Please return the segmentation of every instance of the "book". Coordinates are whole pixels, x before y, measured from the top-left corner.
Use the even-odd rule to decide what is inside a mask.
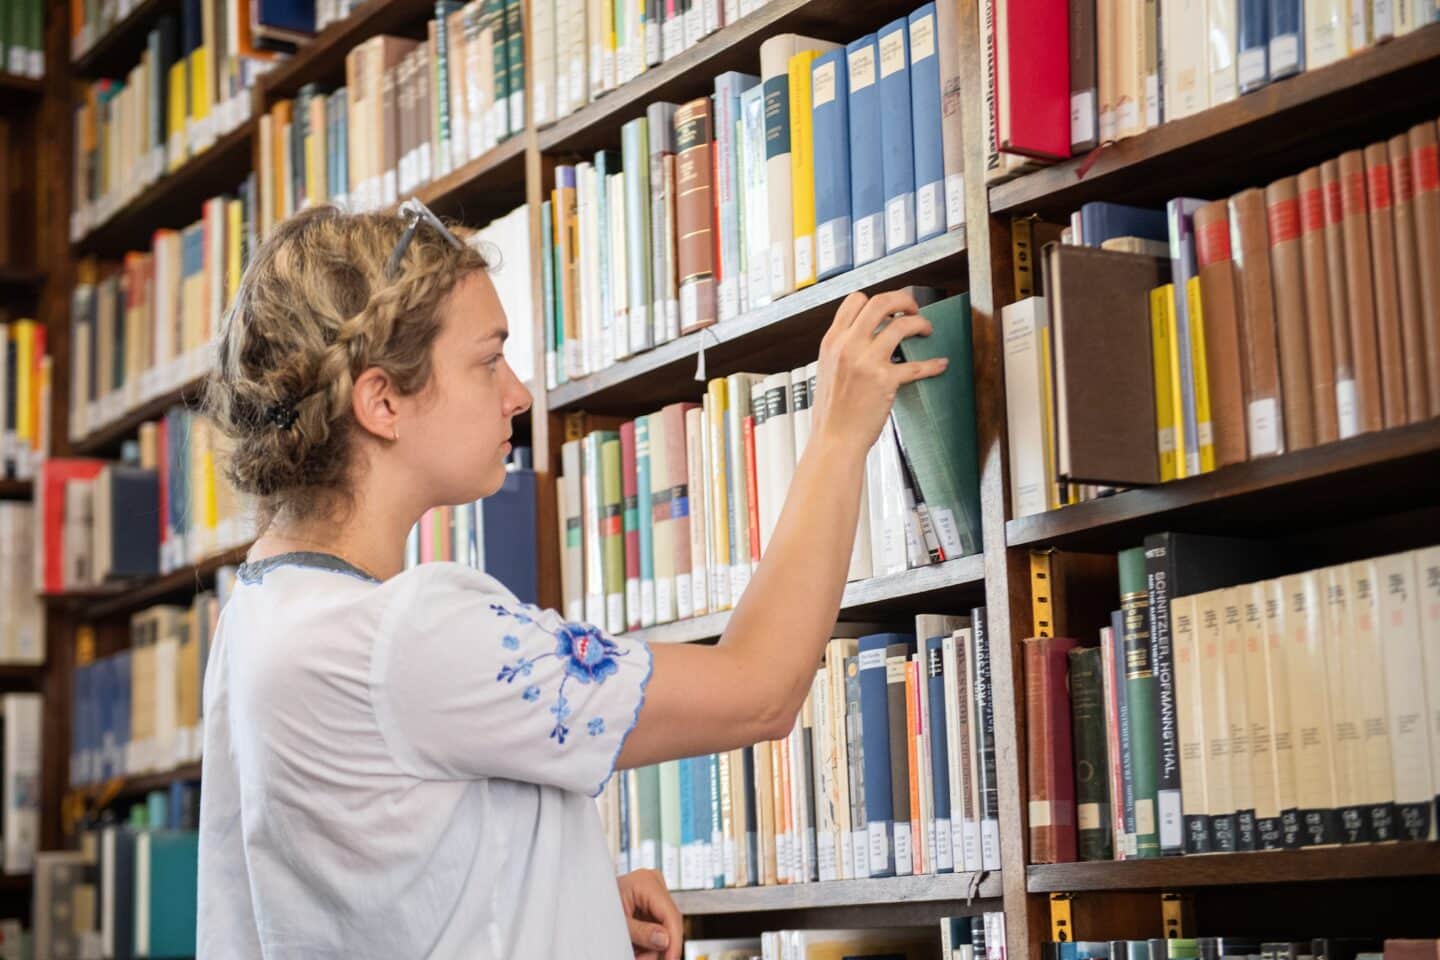
[[[910,59],[910,93],[914,164],[916,242],[922,241],[945,232],[947,228],[946,178],[940,54],[937,41],[937,11],[935,3],[925,3],[908,16],[908,40]]]
[[[1070,654],[1077,646],[1073,638],[1039,637],[1023,640],[1026,692],[1025,696],[1029,793],[1028,812],[1030,861],[1037,863],[1073,862],[1077,857],[1077,833],[1074,772],[1075,768],[1071,737],[1070,690],[1067,679]]]
[[[1406,423],[1408,414],[1406,399],[1405,364],[1396,269],[1396,239],[1394,231],[1393,193],[1391,189],[1388,148],[1382,141],[1368,146],[1364,149],[1365,189],[1369,221],[1371,260],[1382,408],[1385,427],[1391,427]]]
[[[852,42],[846,46],[849,125],[849,157],[851,169],[850,201],[853,236],[854,264],[857,268],[885,254],[885,190],[882,149],[882,111],[878,78],[878,41],[873,33]]]
[[[1217,468],[1247,459],[1246,413],[1235,268],[1232,255],[1228,204],[1224,201],[1214,201],[1196,209],[1193,216],[1197,269],[1204,308],[1205,365],[1207,374],[1215,461]]]
[[[995,111],[999,149],[1005,152],[1050,160],[1068,159],[1071,147],[1068,6],[1065,0],[1037,0],[1029,3],[1008,3],[1001,6],[1005,20],[996,24],[996,52]]]
[[[838,49],[823,54],[815,59],[811,68],[814,152],[816,157],[825,157],[826,161],[815,166],[815,234],[816,278],[822,280],[851,269],[854,263],[852,250],[851,175],[849,134],[849,93],[846,51]]]
[[[711,145],[711,119],[709,98],[700,98],[679,108],[675,114],[676,174],[676,265],[679,287],[681,333],[687,333],[714,323],[717,315],[715,297]]]
[[[1324,177],[1320,167],[1312,167],[1301,174],[1297,182],[1300,216],[1302,268],[1306,314],[1306,336],[1316,443],[1327,443],[1340,438],[1338,395],[1336,391],[1336,379],[1339,368],[1334,347],[1334,321],[1327,282],[1326,217],[1324,203]]]
[[[1231,244],[1237,279],[1236,288],[1240,307],[1241,335],[1246,363],[1244,378],[1246,392],[1247,444],[1251,458],[1276,454],[1285,450],[1284,412],[1280,395],[1281,385],[1272,278],[1270,267],[1264,196],[1257,188],[1233,196],[1229,201]]]
[[[796,289],[812,285],[816,279],[815,235],[816,224],[815,167],[816,156],[814,143],[811,66],[820,51],[800,50],[790,58],[787,66],[791,137],[792,226],[794,241],[794,272]]]
[[[1395,260],[1405,391],[1406,419],[1411,423],[1427,418],[1429,410],[1428,368],[1422,318],[1420,268],[1415,230],[1415,182],[1408,137],[1402,133],[1391,138],[1387,143],[1393,202]]]
[[[877,32],[879,98],[882,136],[881,167],[884,195],[885,254],[892,254],[913,244],[916,239],[914,142],[911,96],[909,33],[907,20],[901,19],[887,24]]]
[[[1382,399],[1380,357],[1377,335],[1371,243],[1365,181],[1365,163],[1362,151],[1354,150],[1341,154],[1338,161],[1346,287],[1350,350],[1355,382],[1355,418],[1359,433],[1379,429],[1386,423]]]
[[[1314,403],[1311,386],[1311,365],[1300,237],[1302,231],[1297,179],[1288,177],[1268,185],[1265,192],[1266,213],[1273,284],[1283,426],[1283,443],[1286,450],[1305,449],[1316,442]]]

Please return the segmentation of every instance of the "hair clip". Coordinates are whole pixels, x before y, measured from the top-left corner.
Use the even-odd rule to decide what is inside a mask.
[[[464,245],[433,213],[424,203],[417,198],[412,197],[401,204],[397,211],[401,219],[406,222],[406,228],[386,264],[386,279],[394,279],[399,273],[400,262],[421,223],[425,223],[437,230],[446,241],[456,249],[463,249]]]
[[[290,430],[299,418],[293,404],[288,401],[284,401],[270,406],[266,413],[266,421],[280,430]]]

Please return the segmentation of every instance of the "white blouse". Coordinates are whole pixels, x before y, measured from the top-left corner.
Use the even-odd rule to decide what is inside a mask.
[[[569,956],[621,960],[633,956],[608,849],[593,800],[612,773],[621,745],[638,717],[651,669],[651,652],[641,641],[614,641],[596,629],[521,603],[495,579],[455,563],[425,564],[381,583],[332,556],[304,552],[244,565],[211,645],[204,688],[205,731],[200,830],[198,952],[200,960],[235,958],[536,958]]]

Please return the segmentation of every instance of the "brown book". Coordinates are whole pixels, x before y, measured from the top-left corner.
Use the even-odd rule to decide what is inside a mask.
[[[669,489],[670,521],[674,531],[672,535],[674,559],[675,587],[679,616],[693,616],[693,598],[691,592],[692,555],[689,508],[689,489],[686,429],[686,412],[698,405],[693,403],[674,403],[662,408],[664,442],[667,448],[665,463],[668,473],[666,483]]]
[[[1300,242],[1306,311],[1305,320],[1309,354],[1311,387],[1316,443],[1329,443],[1339,438],[1338,410],[1335,386],[1336,368],[1326,254],[1325,216],[1322,170],[1317,166],[1304,171],[1298,178],[1301,237]]]
[[[1264,193],[1258,189],[1249,189],[1229,199],[1233,255],[1236,269],[1242,351],[1245,362],[1246,405],[1248,450],[1251,458],[1281,453],[1284,449],[1285,427],[1281,399],[1280,367],[1269,254],[1269,242]]]
[[[1388,149],[1384,142],[1369,145],[1364,151],[1364,160],[1372,271],[1383,420],[1385,427],[1399,426],[1407,422],[1405,374],[1395,263],[1394,220]]]
[[[1429,414],[1429,394],[1427,382],[1426,343],[1424,335],[1416,235],[1415,236],[1414,179],[1411,165],[1408,137],[1402,133],[1387,141],[1394,203],[1393,212],[1396,274],[1405,382],[1405,397],[1407,420],[1413,423],[1427,418]]]
[[[1206,372],[1208,377],[1215,463],[1217,467],[1244,461],[1247,457],[1245,394],[1234,263],[1232,256],[1228,204],[1222,200],[1206,204],[1195,211],[1193,219],[1203,315]]]
[[[1435,123],[1426,122],[1417,125],[1409,131],[1410,160],[1415,191],[1414,210],[1417,245],[1417,260],[1421,292],[1422,326],[1426,347],[1428,405],[1430,416],[1440,416],[1440,149],[1437,145],[1437,132]]]
[[[1307,449],[1315,444],[1315,415],[1312,395],[1300,235],[1300,212],[1296,177],[1286,177],[1266,187],[1266,209],[1280,366],[1285,450]]]
[[[465,32],[466,8],[460,8],[451,12],[447,18],[448,57],[447,64],[450,152],[449,163],[451,170],[464,164],[468,156],[468,114]]]
[[[1384,427],[1384,414],[1381,396],[1381,376],[1376,328],[1370,233],[1365,186],[1364,158],[1361,151],[1353,150],[1339,156],[1343,235],[1345,255],[1348,314],[1352,361],[1355,378],[1355,396],[1356,419],[1361,432],[1377,430]]]
[[[12,195],[14,186],[11,176],[11,165],[8,161],[11,155],[10,142],[10,126],[8,121],[0,118],[0,158],[5,158],[4,162],[0,162],[0,264],[12,264],[12,234],[14,230]]]
[[[1044,247],[1045,282],[1054,348],[1057,472],[1065,482],[1131,486],[1160,483],[1149,303],[1150,290],[1169,282],[1169,261],[1148,256],[1053,243]]]
[[[1440,960],[1440,939],[1385,939],[1383,946],[1383,960]]]
[[[1070,44],[1071,150],[1077,154],[1094,149],[1099,144],[1098,115],[1097,11],[1096,0],[1069,0],[1068,8]]]
[[[714,261],[710,98],[702,97],[677,108],[674,119],[677,166],[676,220],[681,332],[688,333],[713,324],[716,320]]]
[[[1023,639],[1024,657],[1028,784],[1028,828],[1031,863],[1053,863],[1072,862],[1077,859],[1077,832],[1070,699],[1068,683],[1068,653],[1078,644],[1072,639],[1057,636]]]
[[[1354,436],[1360,430],[1356,407],[1356,388],[1348,317],[1347,274],[1343,230],[1343,210],[1339,161],[1332,159],[1321,165],[1321,185],[1325,224],[1324,228],[1325,278],[1328,295],[1328,312],[1331,329],[1331,342],[1334,358],[1334,382],[1339,438]]]
[[[936,0],[936,25],[941,76],[941,133],[945,179],[946,225],[948,230],[958,229],[964,222],[962,110],[963,95],[961,79],[962,67],[960,24],[962,17],[962,0]]]

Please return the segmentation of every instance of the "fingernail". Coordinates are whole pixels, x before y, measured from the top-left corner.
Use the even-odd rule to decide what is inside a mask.
[[[663,930],[658,929],[651,933],[651,945],[658,949],[664,949],[668,947],[669,939],[667,933]]]

